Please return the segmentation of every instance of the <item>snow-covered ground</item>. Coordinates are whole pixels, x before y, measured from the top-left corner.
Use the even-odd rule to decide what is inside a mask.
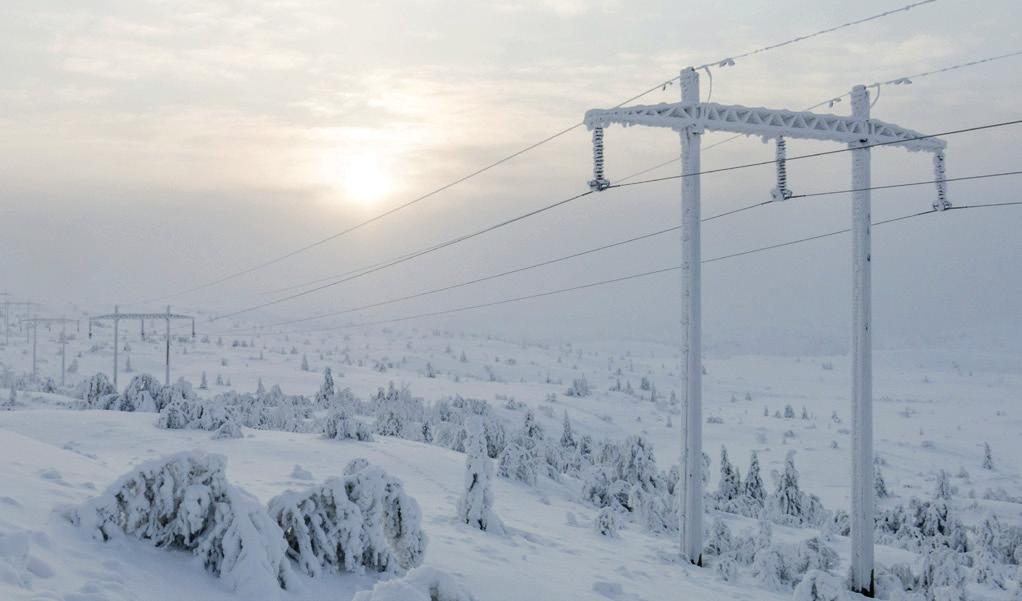
[[[421,507],[428,544],[424,564],[449,573],[482,601],[538,599],[787,599],[792,590],[769,591],[745,573],[726,583],[711,570],[680,563],[675,535],[649,533],[638,523],[627,524],[617,539],[598,535],[591,526],[600,509],[581,501],[574,481],[541,478],[536,487],[502,478],[494,480],[494,509],[508,530],[507,536],[478,531],[456,520],[457,499],[463,492],[465,455],[439,446],[381,435],[371,442],[327,440],[318,434],[246,429],[242,439],[213,440],[209,431],[157,429],[155,413],[68,410],[69,394],[20,391],[13,410],[0,412],[0,599],[64,599],[71,601],[239,598],[185,553],[154,548],[132,538],[100,543],[62,517],[61,508],[92,499],[135,464],[181,451],[198,450],[226,455],[228,479],[265,503],[284,490],[305,488],[311,481],[294,477],[296,465],[311,473],[313,483],[340,474],[350,460],[360,456],[399,478]],[[508,399],[530,406],[550,437],[558,438],[566,411],[576,432],[617,440],[639,433],[652,443],[661,471],[676,463],[680,452],[679,412],[670,395],[677,389],[677,350],[664,345],[638,341],[542,345],[464,334],[408,329],[297,335],[227,336],[173,343],[172,376],[198,384],[205,373],[209,390],[195,390],[201,397],[279,384],[285,393],[313,396],[321,384],[323,367],[331,367],[338,385],[364,400],[393,381],[428,402],[456,396],[486,400],[511,427],[520,427],[526,411]],[[876,451],[891,497],[881,507],[932,497],[939,469],[952,474],[952,508],[967,527],[995,514],[1006,525],[1022,526],[1022,436],[1022,356],[961,351],[878,351],[875,356]],[[737,356],[706,361],[704,445],[712,461],[709,490],[717,488],[720,445],[745,475],[751,451],[758,452],[768,493],[790,450],[794,450],[803,490],[818,495],[828,510],[847,509],[849,462],[849,370],[845,357]],[[282,599],[344,600],[374,584],[376,576],[343,574],[301,579],[301,588],[279,592]],[[110,330],[97,328],[93,341],[81,337],[68,345],[68,363],[78,362],[68,385],[111,370]],[[126,337],[133,373],[120,373],[119,389],[136,373],[163,374],[163,343],[155,337],[143,342],[134,331]],[[0,351],[0,369],[18,375],[31,372],[31,348],[21,338]],[[39,374],[59,379],[58,347],[40,335]],[[1008,588],[969,585],[969,599],[1012,599],[1015,574]],[[877,564],[920,561],[918,556],[904,549],[879,546]],[[819,530],[774,527],[775,540],[797,541],[819,534]],[[835,535],[830,543],[842,561],[832,572],[843,576],[847,569],[847,538]],[[730,516],[725,519],[735,534],[758,527],[754,519]],[[588,397],[565,395],[574,380],[584,377],[593,391]],[[984,441],[991,447],[995,469],[983,469]],[[660,399],[652,403],[644,378]],[[796,417],[782,417],[789,404]]]

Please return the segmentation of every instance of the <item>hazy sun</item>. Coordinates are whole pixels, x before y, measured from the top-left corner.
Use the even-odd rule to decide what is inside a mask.
[[[323,161],[324,177],[342,193],[343,200],[369,206],[387,196],[393,189],[393,182],[387,168],[376,154],[362,154],[353,156],[329,156]]]

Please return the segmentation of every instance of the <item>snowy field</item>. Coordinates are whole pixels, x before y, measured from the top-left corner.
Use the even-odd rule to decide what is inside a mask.
[[[0,435],[0,599],[96,601],[242,598],[186,551],[160,548],[131,536],[101,542],[66,517],[140,463],[188,450],[224,455],[227,480],[267,504],[274,496],[341,476],[348,462],[361,457],[398,479],[422,510],[421,529],[428,538],[422,564],[446,573],[480,601],[556,600],[791,599],[801,574],[791,582],[764,574],[766,558],[743,562],[737,550],[728,571],[724,553],[708,553],[704,570],[680,563],[676,531],[651,527],[643,508],[612,506],[616,528],[599,534],[595,525],[607,512],[585,492],[589,478],[584,469],[540,470],[534,483],[502,476],[492,479],[493,510],[507,532],[482,531],[459,520],[458,499],[465,491],[465,447],[387,434],[367,415],[356,416],[374,433],[372,441],[327,439],[320,431],[336,397],[368,402],[392,383],[428,406],[458,397],[487,401],[490,418],[504,424],[509,441],[531,414],[553,447],[560,443],[566,413],[576,440],[623,442],[633,434],[653,447],[657,469],[667,478],[681,451],[676,350],[665,345],[628,341],[571,345],[544,345],[410,328],[298,335],[215,336],[173,341],[172,378],[190,381],[195,398],[214,404],[229,390],[248,393],[279,386],[284,394],[315,398],[329,366],[337,392],[314,409],[300,427],[241,427],[242,438],[215,438],[210,430],[158,427],[154,411],[84,410],[79,385],[98,372],[111,373],[112,331],[100,327],[91,341],[82,333],[68,345],[68,386],[45,393],[46,384],[31,380],[31,348],[22,337],[0,351],[0,369],[19,387],[12,402],[3,388]],[[877,565],[907,565],[917,583],[895,588],[889,569],[879,587],[886,598],[1018,599],[1020,545],[999,561],[986,556],[982,539],[983,525],[995,516],[1007,540],[1022,526],[1022,413],[1022,355],[962,351],[908,350],[875,353],[875,453],[889,496],[878,501],[881,512],[939,496],[966,534],[960,565],[945,581],[924,583],[922,573],[939,571],[929,542],[903,544],[878,532]],[[849,370],[845,357],[737,356],[706,360],[704,448],[710,459],[708,493],[720,491],[722,445],[745,483],[751,454],[757,452],[765,493],[773,498],[791,450],[803,493],[816,496],[830,516],[806,518],[805,524],[774,522],[771,543],[792,548],[816,536],[838,556],[819,568],[842,582],[848,571],[848,540],[831,518],[849,505]],[[313,577],[296,572],[287,590],[265,591],[267,598],[343,601],[405,571],[325,572]],[[140,372],[163,378],[163,342],[157,335],[144,342],[134,330],[122,335],[118,393]],[[718,519],[734,537],[763,541],[758,519],[716,509],[711,499],[705,523],[709,541]],[[39,376],[59,381],[60,360],[54,334],[40,331]],[[985,443],[989,444],[992,469],[985,468]]]

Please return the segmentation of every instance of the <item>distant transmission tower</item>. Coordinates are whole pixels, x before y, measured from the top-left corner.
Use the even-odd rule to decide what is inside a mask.
[[[700,166],[701,136],[705,130],[732,132],[777,140],[777,187],[771,192],[775,201],[790,198],[786,174],[785,137],[848,143],[852,156],[853,313],[852,318],[852,476],[851,504],[852,590],[872,597],[875,593],[873,534],[874,524],[871,309],[870,148],[879,144],[933,153],[937,198],[932,207],[940,211],[951,207],[946,197],[944,141],[870,118],[869,94],[864,86],[856,86],[851,93],[852,116],[841,116],[700,102],[698,73],[691,67],[681,71],[681,103],[589,110],[584,121],[593,133],[594,178],[589,183],[593,190],[605,190],[611,185],[604,175],[603,128],[611,123],[671,128],[680,134],[682,157],[682,306],[682,397],[685,402],[682,465],[681,547],[684,558],[697,565],[702,565],[703,536],[701,331]]]
[[[21,322],[29,325],[32,338],[32,375],[34,380],[38,375],[37,361],[38,329],[39,324],[44,324],[48,326],[55,323],[60,323],[62,327],[60,336],[61,352],[61,386],[64,386],[66,381],[66,323],[75,323],[80,330],[80,325],[78,320],[71,319],[63,317],[33,317],[24,319]]]
[[[127,319],[137,319],[141,321],[144,335],[144,320],[165,320],[166,324],[165,369],[165,384],[170,386],[170,352],[171,338],[170,321],[175,320],[191,320],[191,336],[195,338],[195,321],[193,316],[171,313],[171,307],[167,306],[165,313],[119,313],[119,307],[115,305],[114,313],[89,318],[89,338],[92,339],[92,326],[93,322],[104,320],[112,320],[114,324],[113,382],[116,389],[118,382],[119,321]]]

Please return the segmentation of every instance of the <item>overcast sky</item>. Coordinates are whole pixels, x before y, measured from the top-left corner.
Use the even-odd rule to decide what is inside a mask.
[[[392,258],[585,190],[591,167],[589,134],[581,128],[487,173],[354,233],[256,273],[168,301],[139,304],[262,262],[382,212],[579,121],[588,108],[610,106],[695,65],[905,5],[908,0],[725,2],[539,0],[360,2],[335,1],[217,2],[7,0],[0,5],[0,290],[43,302],[49,310],[163,307],[223,313],[273,299],[269,291]],[[940,1],[713,69],[712,101],[800,109],[868,83],[1022,49],[1016,1]],[[962,331],[1019,331],[1022,320],[1022,207],[934,215],[876,229],[874,255],[876,332],[879,339],[915,340]],[[390,298],[551,258],[672,225],[679,220],[679,183],[670,182],[604,192],[453,248],[265,311],[262,320],[301,317]],[[850,240],[845,236],[705,266],[706,339],[720,348],[738,344],[783,350],[811,344],[842,345],[848,327]],[[668,337],[677,331],[678,275],[667,275],[423,323],[533,335]],[[926,133],[1021,118],[1022,56],[883,89],[872,115]],[[678,264],[678,236],[668,236],[486,284],[348,316],[352,320],[384,319],[514,296]],[[832,196],[774,205],[705,224],[703,253],[709,257],[848,226],[850,198]],[[948,138],[948,174],[953,177],[1022,168],[1019,126]],[[668,130],[610,128],[607,133],[608,177],[613,180],[678,154],[678,137]],[[769,198],[773,169],[766,167],[703,177],[703,210],[706,215]],[[848,188],[850,182],[848,154],[790,163],[790,184],[796,193]],[[874,185],[931,178],[930,157],[884,148],[873,153]],[[924,187],[873,193],[875,219],[925,210],[934,193]],[[951,184],[956,204],[1016,200],[1018,178]],[[774,150],[757,139],[741,139],[703,153],[704,169],[769,158]],[[831,148],[835,145],[792,142],[789,155]],[[676,86],[644,97],[643,102],[676,101]],[[676,174],[676,165],[650,175]],[[708,133],[707,145],[727,135]]]

